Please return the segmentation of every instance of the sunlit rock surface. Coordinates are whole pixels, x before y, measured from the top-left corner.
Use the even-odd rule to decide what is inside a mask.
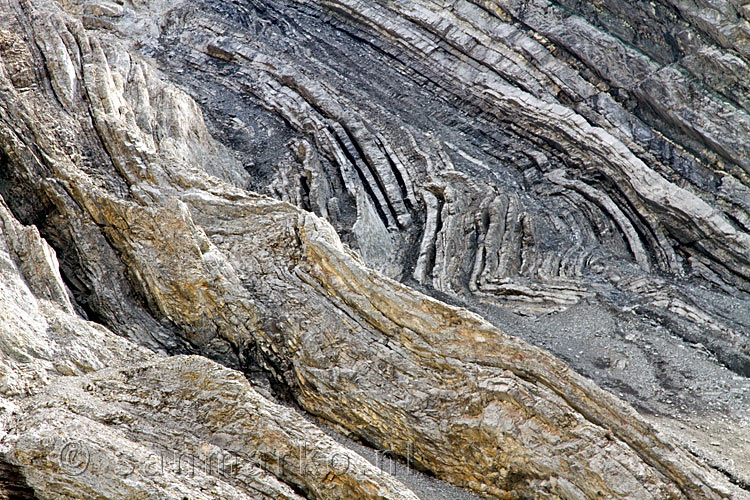
[[[750,7],[736,2],[631,2],[396,1],[100,2],[3,0],[0,6],[0,208],[2,467],[10,478],[0,488],[39,498],[134,498],[151,494],[195,498],[418,498],[409,486],[331,439],[300,413],[456,486],[489,498],[744,498],[748,482],[750,386],[750,118],[749,111]],[[219,472],[203,467],[186,481],[178,468],[150,474],[151,458],[177,448],[190,456],[233,458],[240,466]]]

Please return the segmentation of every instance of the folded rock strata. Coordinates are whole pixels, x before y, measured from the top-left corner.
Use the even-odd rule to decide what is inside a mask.
[[[600,31],[615,21],[569,14],[576,6],[504,2],[205,2],[94,3],[3,0],[0,4],[0,191],[14,214],[1,207],[9,289],[3,334],[4,461],[17,468],[40,499],[72,495],[124,498],[157,490],[169,495],[270,498],[415,498],[405,486],[329,440],[301,417],[258,394],[235,370],[266,374],[274,392],[362,442],[388,450],[448,482],[497,498],[729,498],[738,493],[721,475],[659,434],[633,409],[552,355],[500,330],[476,313],[438,301],[407,285],[493,314],[509,305],[522,315],[561,314],[580,304],[597,304],[618,319],[637,309],[637,327],[660,315],[675,334],[702,343],[737,374],[747,374],[747,298],[750,257],[746,147],[747,110],[740,76],[733,85],[706,79],[714,98],[678,107],[682,86],[698,85],[679,65],[651,68],[666,57],[658,44],[639,51]],[[122,467],[143,463],[159,448],[228,453],[242,462],[281,449],[293,454],[307,441],[319,446],[309,475],[281,466],[269,471],[250,465],[228,478],[198,472],[188,484],[170,473],[154,478],[139,470],[123,480]],[[742,22],[721,31],[694,20],[685,6],[686,39],[699,29],[709,41],[682,49],[699,58],[712,48],[726,53],[738,76],[746,70]],[[93,466],[76,476],[43,458],[62,454],[61,433],[84,445]],[[602,54],[621,50],[634,61],[632,78],[602,64]],[[346,456],[353,466],[340,474],[329,470],[332,456]],[[660,102],[639,114],[628,102]],[[610,16],[628,16],[612,3]]]
[[[416,500],[416,496],[396,480],[337,443],[291,409],[273,403],[256,392],[241,373],[198,356],[163,357],[135,345],[96,324],[75,315],[58,270],[56,256],[34,228],[20,226],[3,203],[0,207],[0,250],[3,280],[1,341],[3,346],[1,391],[3,471],[19,474],[24,480],[0,485],[0,494],[14,498],[108,498],[130,499],[158,495],[185,497],[296,499],[303,498],[366,498]]]

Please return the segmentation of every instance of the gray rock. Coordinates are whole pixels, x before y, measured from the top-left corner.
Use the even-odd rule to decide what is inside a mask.
[[[596,10],[584,2],[366,2],[357,0],[233,2],[66,2],[8,0],[0,6],[0,192],[10,208],[1,207],[2,340],[3,462],[40,497],[164,495],[277,498],[415,498],[406,486],[336,444],[272,397],[284,398],[342,432],[479,495],[501,498],[740,498],[743,467],[717,462],[711,435],[686,452],[625,403],[597,383],[646,411],[698,422],[713,414],[711,433],[739,433],[748,411],[750,252],[746,21],[736,3],[602,2]],[[227,452],[244,463],[230,478],[199,470],[185,483],[178,468],[153,477],[144,468],[123,476],[123,467],[145,462],[161,450],[184,450],[192,457]],[[318,447],[310,475],[273,461],[274,450],[300,454],[298,444],[313,440]],[[338,473],[325,469],[339,453],[357,466]],[[257,456],[276,465],[267,471],[250,460]],[[675,420],[652,418],[662,428],[671,430]],[[253,407],[248,417],[229,409]]]

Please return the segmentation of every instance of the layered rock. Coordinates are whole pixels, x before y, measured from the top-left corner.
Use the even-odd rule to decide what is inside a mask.
[[[366,498],[416,500],[414,493],[355,453],[344,448],[292,410],[272,403],[255,392],[241,373],[221,367],[202,357],[176,357],[105,370],[87,376],[63,378],[18,408],[12,432],[3,441],[10,448],[7,459],[20,467],[39,498],[134,498],[158,494],[181,497],[296,499],[303,498]]]
[[[661,318],[670,332],[706,346],[739,375],[747,371],[747,280],[750,269],[745,145],[746,110],[741,83],[701,82],[721,95],[680,108],[674,101],[699,82],[674,66],[655,70],[659,44],[636,54],[602,29],[626,14],[607,4],[611,17],[591,19],[543,2],[418,2],[90,3],[5,0],[2,5],[0,92],[1,191],[19,220],[36,226],[59,252],[64,279],[36,229],[22,228],[4,209],[8,251],[16,263],[3,271],[18,282],[8,307],[20,318],[25,304],[45,303],[14,322],[33,328],[20,337],[4,326],[7,399],[28,395],[6,419],[4,454],[42,498],[66,491],[120,498],[153,491],[174,495],[252,496],[262,498],[414,498],[405,486],[334,444],[296,414],[262,397],[236,372],[198,357],[163,358],[163,354],[199,354],[255,377],[263,372],[275,392],[361,441],[397,454],[444,480],[496,498],[729,498],[733,493],[721,476],[658,434],[629,406],[570,369],[558,358],[498,329],[508,305],[520,315],[563,314],[589,304],[617,319],[638,313],[633,321],[639,335],[650,318]],[[199,471],[187,485],[172,470],[154,479],[139,468],[127,481],[120,472],[148,460],[159,447],[207,456],[226,452],[243,464],[228,477]],[[717,43],[743,75],[742,25],[721,36],[686,15],[688,28],[717,36],[681,58],[686,66]],[[52,436],[71,435],[92,462],[77,474],[42,459],[69,451]],[[318,446],[307,475],[273,461],[274,449],[297,453],[308,440]],[[486,313],[496,323],[418,292],[408,285]],[[29,363],[12,339],[40,344]],[[620,51],[628,63],[604,65],[602,54]],[[259,455],[277,466],[270,472],[246,463]],[[37,250],[19,249],[17,234],[30,234]],[[345,471],[331,471],[334,456],[355,464]],[[641,114],[629,102],[659,102]],[[738,376],[732,390],[741,395],[747,381]],[[613,376],[628,381],[638,366]]]
[[[3,203],[0,207],[0,250],[3,277],[2,316],[0,331],[2,373],[0,445],[3,453],[0,492],[5,498],[133,498],[157,495],[185,497],[296,499],[303,498],[367,498],[417,500],[404,485],[339,444],[289,408],[273,403],[254,391],[242,374],[201,357],[161,357],[75,315],[60,275],[54,251],[41,239],[36,228],[20,226]]]

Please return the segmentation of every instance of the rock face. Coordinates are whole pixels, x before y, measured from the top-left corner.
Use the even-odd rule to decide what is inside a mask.
[[[218,498],[418,498],[405,484],[338,444],[280,399],[365,444],[383,449],[442,480],[489,498],[740,499],[750,478],[744,464],[728,464],[710,453],[711,433],[684,448],[660,431],[709,419],[714,433],[736,432],[750,406],[750,181],[748,96],[750,35],[747,7],[731,2],[670,2],[422,1],[106,2],[0,0],[0,243],[1,449],[8,487],[41,498],[213,497]],[[646,417],[596,384],[626,396]]]
[[[11,217],[5,204],[0,206],[3,276],[2,317],[2,439],[4,480],[0,485],[2,498],[98,498],[187,497],[295,499],[304,498],[365,498],[418,500],[406,487],[354,453],[342,447],[294,411],[270,401],[258,394],[241,374],[202,357],[179,356],[168,358],[157,355],[75,315],[59,273],[55,254],[34,228],[23,227]]]

